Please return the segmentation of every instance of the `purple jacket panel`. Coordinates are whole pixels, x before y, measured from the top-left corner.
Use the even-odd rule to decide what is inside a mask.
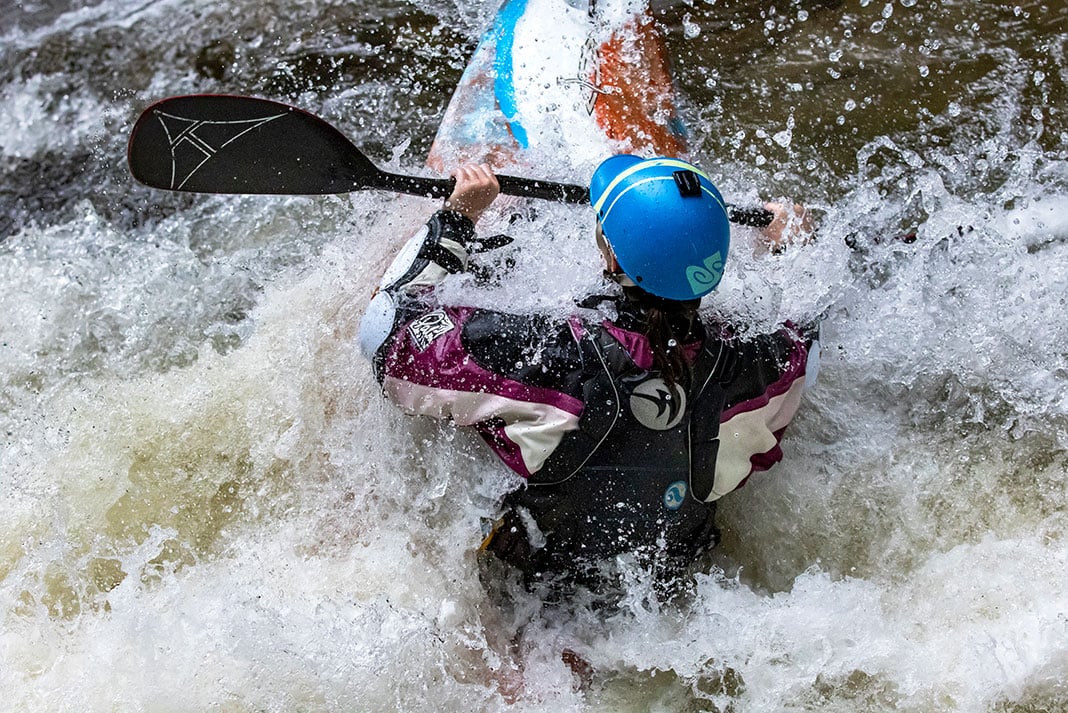
[[[576,428],[583,409],[582,401],[560,391],[526,384],[488,370],[471,357],[461,341],[463,326],[475,309],[467,307],[445,307],[430,312],[410,321],[396,331],[385,362],[383,385],[390,397],[411,412],[436,417],[449,417],[460,425],[475,426],[482,437],[508,466],[523,477],[529,477],[551,452],[565,431]]]

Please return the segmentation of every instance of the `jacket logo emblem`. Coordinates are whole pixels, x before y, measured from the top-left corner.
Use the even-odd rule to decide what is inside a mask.
[[[633,388],[629,402],[632,414],[642,425],[653,430],[663,431],[672,429],[680,423],[686,411],[686,395],[684,390],[677,384],[670,388],[663,379],[655,377],[643,381]]]
[[[419,351],[423,351],[436,339],[454,329],[455,325],[443,310],[438,310],[425,315],[414,321],[408,326],[407,330],[414,345]]]
[[[724,265],[721,253],[717,252],[706,258],[703,265],[692,265],[686,268],[686,276],[692,291],[696,295],[715,287],[722,277]]]
[[[663,497],[663,503],[666,509],[674,511],[680,509],[684,503],[688,488],[686,482],[681,480],[673,483],[665,490]]]

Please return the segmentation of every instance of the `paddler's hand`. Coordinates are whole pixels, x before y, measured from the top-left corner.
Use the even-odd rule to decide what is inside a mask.
[[[460,167],[453,173],[456,183],[452,193],[445,201],[445,208],[461,213],[476,223],[486,209],[493,201],[499,193],[499,185],[491,168],[485,164],[471,164]]]
[[[811,213],[800,204],[787,205],[775,202],[764,203],[764,208],[774,214],[773,222],[761,230],[763,241],[770,251],[774,253],[782,252],[788,245],[805,245],[814,238],[814,222]]]

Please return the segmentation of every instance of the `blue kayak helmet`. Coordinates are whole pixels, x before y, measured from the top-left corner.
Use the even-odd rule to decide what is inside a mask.
[[[650,159],[624,154],[610,157],[600,164],[590,180],[590,197],[604,236],[624,273],[639,287],[656,296],[681,301],[698,299],[713,291],[720,282],[729,246],[729,224],[724,200],[707,175],[691,164],[675,158],[661,157]]]

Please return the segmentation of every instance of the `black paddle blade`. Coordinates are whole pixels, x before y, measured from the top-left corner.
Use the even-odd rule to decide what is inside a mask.
[[[129,169],[137,180],[152,187],[181,191],[219,193],[308,195],[342,193],[364,188],[382,187],[382,173],[334,127],[314,115],[286,105],[252,97],[216,95],[193,95],[164,99],[145,110],[134,126],[128,148]]]
[[[439,198],[447,197],[452,192],[454,180],[395,174],[380,170],[338,130],[319,117],[287,105],[254,97],[223,95],[189,95],[165,99],[145,109],[133,128],[128,148],[128,160],[132,176],[148,186],[170,190],[209,193],[308,195],[332,194],[367,189],[378,189]],[[509,176],[498,176],[502,193],[519,196],[575,203],[588,203],[588,192],[585,187]]]

